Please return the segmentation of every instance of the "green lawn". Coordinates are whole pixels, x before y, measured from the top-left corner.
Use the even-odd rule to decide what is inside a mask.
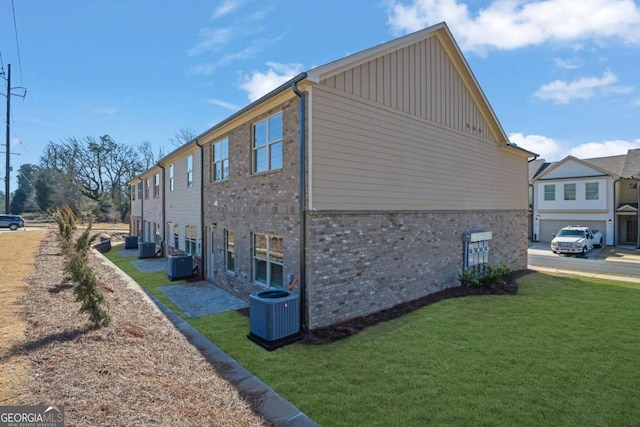
[[[640,423],[640,285],[587,278],[566,278],[534,273],[519,279],[520,290],[516,296],[479,296],[443,301],[333,344],[322,346],[291,345],[269,353],[245,338],[249,328],[247,317],[231,312],[188,320],[192,325],[322,426],[486,425],[621,426]]]

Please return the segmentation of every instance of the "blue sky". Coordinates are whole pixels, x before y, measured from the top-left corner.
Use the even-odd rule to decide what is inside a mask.
[[[12,86],[26,86],[27,98],[12,97],[11,146],[14,174],[22,163],[37,163],[48,141],[108,134],[120,143],[137,144],[147,140],[167,153],[176,148],[169,142],[179,129],[188,128],[200,133],[298,73],[442,21],[446,21],[508,136],[516,143],[554,162],[569,154],[584,158],[621,154],[640,145],[640,4],[630,0],[557,0],[535,1],[507,0],[318,0],[280,1],[244,0],[190,1],[166,0],[0,0],[0,49],[4,71],[12,63]],[[3,97],[0,106],[1,141],[4,146],[5,102]],[[2,155],[0,176],[5,176],[4,159]]]

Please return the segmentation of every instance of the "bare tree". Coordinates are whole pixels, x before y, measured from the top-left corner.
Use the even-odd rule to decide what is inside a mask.
[[[176,147],[180,147],[185,144],[193,140],[198,135],[192,129],[188,128],[183,128],[176,132],[173,138],[170,138],[170,142]]]

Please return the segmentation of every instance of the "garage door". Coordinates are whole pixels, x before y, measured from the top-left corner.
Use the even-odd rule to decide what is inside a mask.
[[[589,227],[602,233],[603,239],[606,243],[606,221],[586,221],[582,220],[578,221],[556,220],[547,220],[545,221],[540,221],[540,241],[550,242],[553,238],[553,234],[558,232],[562,228],[568,225],[579,225]]]

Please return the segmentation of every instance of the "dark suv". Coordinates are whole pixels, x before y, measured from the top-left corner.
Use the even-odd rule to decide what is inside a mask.
[[[10,215],[0,214],[0,228],[9,228],[12,230],[16,230],[25,226],[25,222],[23,218],[17,215]]]

